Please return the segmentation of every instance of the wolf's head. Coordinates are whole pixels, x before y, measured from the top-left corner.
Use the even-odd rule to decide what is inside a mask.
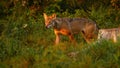
[[[55,19],[56,19],[56,14],[55,13],[50,16],[46,15],[46,13],[43,13],[43,14],[45,21],[45,27],[48,28],[52,27],[54,25],[50,22]]]

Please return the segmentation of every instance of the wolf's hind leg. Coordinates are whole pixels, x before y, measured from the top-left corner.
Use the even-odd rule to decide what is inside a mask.
[[[76,44],[76,42],[73,36],[74,35],[68,35],[71,42],[75,44]]]
[[[91,42],[91,38],[92,38],[91,34],[88,34],[84,32],[82,32],[83,37],[88,44]]]

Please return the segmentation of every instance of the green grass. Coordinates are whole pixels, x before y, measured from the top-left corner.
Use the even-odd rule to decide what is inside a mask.
[[[113,67],[118,68],[120,67],[120,48],[120,43],[117,43],[115,44],[111,42],[107,41],[102,41],[101,43],[97,43],[97,42],[90,45],[86,44],[87,45],[79,44],[75,47],[68,43],[60,43],[58,46],[50,45],[46,47],[43,45],[21,45],[20,43],[16,43],[16,41],[12,39],[11,40],[7,40],[7,42],[1,42],[0,47],[1,48],[0,55],[0,67],[6,68],[7,67],[18,68],[25,67],[40,68],[38,67],[45,68],[74,68],[72,67],[77,68],[81,67],[84,68],[115,68]],[[70,54],[73,52],[75,55]]]
[[[75,37],[78,43],[76,47],[67,40],[69,40],[66,36],[62,36],[62,40],[61,43],[56,46],[54,44],[55,36],[53,30],[54,29],[46,29],[44,26],[44,20],[42,14],[38,14],[36,20],[34,17],[27,15],[27,12],[24,12],[24,14],[15,14],[13,11],[13,14],[5,18],[0,20],[0,26],[2,26],[0,30],[0,68],[45,68],[120,68],[120,42],[114,43],[113,43],[110,41],[106,41],[104,40],[99,43],[98,42],[94,42],[90,44],[86,44],[86,43],[81,35],[75,35]],[[74,14],[68,13],[68,11],[66,11],[62,13],[56,13],[61,17],[88,17],[96,21],[99,27],[102,28],[106,28],[118,26],[118,24],[119,20],[115,20],[116,15],[119,19],[119,12],[115,13],[117,12],[110,13],[111,11],[115,11],[108,8],[106,9],[101,7],[99,10],[95,10],[93,7],[93,10],[91,12],[87,13],[82,10],[76,10],[76,13]],[[113,26],[113,23],[112,22],[116,22]],[[105,22],[110,22],[108,23],[103,23]],[[23,26],[28,25],[25,27]]]

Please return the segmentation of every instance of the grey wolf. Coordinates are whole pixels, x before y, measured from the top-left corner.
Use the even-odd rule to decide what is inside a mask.
[[[90,43],[93,39],[97,38],[98,29],[96,24],[97,23],[89,19],[83,18],[64,18],[66,17],[62,18],[57,18],[55,13],[49,16],[45,13],[43,13],[43,14],[45,21],[45,26],[46,28],[50,28],[53,27],[55,35],[56,35],[56,39],[55,42],[57,45],[60,41],[60,35],[64,35],[68,36],[71,41],[75,43],[76,42],[74,38],[74,34],[80,33],[81,32],[83,36],[87,43]]]

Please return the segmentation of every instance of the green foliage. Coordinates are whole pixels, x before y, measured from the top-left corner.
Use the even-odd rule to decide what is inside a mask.
[[[46,8],[44,11],[44,12],[49,13],[53,13],[61,11],[60,6],[56,3],[54,4],[52,4],[47,7]]]
[[[116,9],[112,9],[108,7],[107,8],[103,6],[100,6],[97,10],[93,7],[91,12],[90,13],[89,17],[97,22],[97,23],[100,27],[101,28],[107,28],[118,27],[119,23],[117,22],[120,22],[120,21],[116,19],[119,18],[120,13],[119,12],[119,11],[114,10]],[[103,26],[103,24],[104,24],[104,25]],[[117,24],[118,24],[118,25],[117,26]]]

